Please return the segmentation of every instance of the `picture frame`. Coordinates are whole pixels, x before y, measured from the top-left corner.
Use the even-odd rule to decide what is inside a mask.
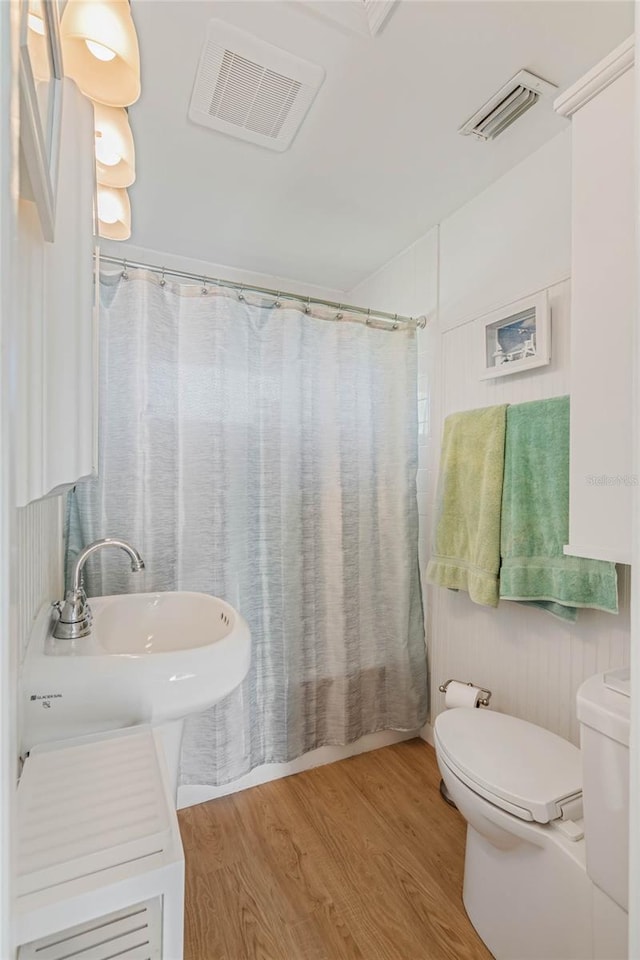
[[[20,91],[20,196],[36,204],[44,239],[50,242],[54,241],[57,180],[60,131],[63,66],[60,39],[58,0],[21,0],[20,11],[19,85]]]
[[[547,292],[543,291],[529,297],[521,299],[482,317],[477,320],[479,347],[481,362],[480,380],[488,380],[534,369],[549,364],[551,358],[550,345],[550,312]]]

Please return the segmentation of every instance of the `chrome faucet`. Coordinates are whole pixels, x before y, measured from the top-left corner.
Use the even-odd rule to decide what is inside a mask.
[[[106,547],[115,547],[124,550],[131,558],[131,571],[136,572],[145,569],[145,564],[137,550],[124,540],[113,538],[104,538],[91,543],[80,552],[75,561],[72,571],[72,585],[66,593],[64,601],[57,601],[53,605],[60,615],[53,632],[53,638],[72,640],[87,636],[91,633],[92,615],[83,585],[83,568],[88,557],[100,549]]]

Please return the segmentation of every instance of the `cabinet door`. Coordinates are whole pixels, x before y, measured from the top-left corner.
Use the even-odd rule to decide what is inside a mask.
[[[59,493],[80,479],[90,476],[94,468],[94,344],[96,333],[94,306],[93,228],[95,185],[94,125],[93,106],[70,79],[64,79],[59,178],[55,242],[45,246],[46,292],[44,333],[45,407],[44,418],[43,495]]]
[[[22,338],[17,377],[20,395],[20,422],[18,426],[16,476],[17,506],[66,490],[78,480],[95,472],[96,386],[95,346],[97,337],[94,303],[94,222],[95,168],[93,107],[69,78],[62,81],[62,107],[59,170],[54,243],[44,242],[33,205],[21,200],[19,226],[18,298]]]
[[[633,489],[632,427],[633,407],[633,329],[635,317],[635,296],[634,69],[628,70],[575,113],[572,120],[573,181],[572,192],[572,280],[570,544],[564,550],[569,554],[630,563]]]

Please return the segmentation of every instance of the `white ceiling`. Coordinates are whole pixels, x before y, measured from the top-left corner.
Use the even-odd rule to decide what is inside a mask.
[[[457,134],[457,127],[520,68],[526,68],[564,89],[633,31],[633,4],[628,0],[497,2],[400,0],[376,39],[357,35],[298,0],[246,0],[242,3],[204,0],[133,0],[133,13],[140,37],[143,94],[130,113],[136,143],[138,180],[132,188],[133,245],[347,290],[564,128],[567,122],[554,114],[549,103],[539,103],[496,141],[484,144]],[[277,153],[192,124],[186,116],[207,21],[215,15],[325,67],[327,78],[289,151]]]

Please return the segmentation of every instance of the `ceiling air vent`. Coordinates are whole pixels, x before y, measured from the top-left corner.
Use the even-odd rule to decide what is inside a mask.
[[[298,0],[301,9],[330,20],[356,34],[369,38],[375,37],[383,27],[398,0]]]
[[[189,110],[189,117],[194,122],[276,151],[284,151],[289,147],[323,81],[325,73],[322,67],[304,60],[224,21],[216,19],[209,21],[207,33],[199,64]]]
[[[557,90],[557,86],[540,78],[525,70],[521,70],[471,117],[458,131],[464,135],[471,135],[482,141],[493,140],[538,101],[542,97],[549,97]]]
[[[389,16],[397,0],[362,0],[364,6],[370,32],[372,36],[376,36]]]

